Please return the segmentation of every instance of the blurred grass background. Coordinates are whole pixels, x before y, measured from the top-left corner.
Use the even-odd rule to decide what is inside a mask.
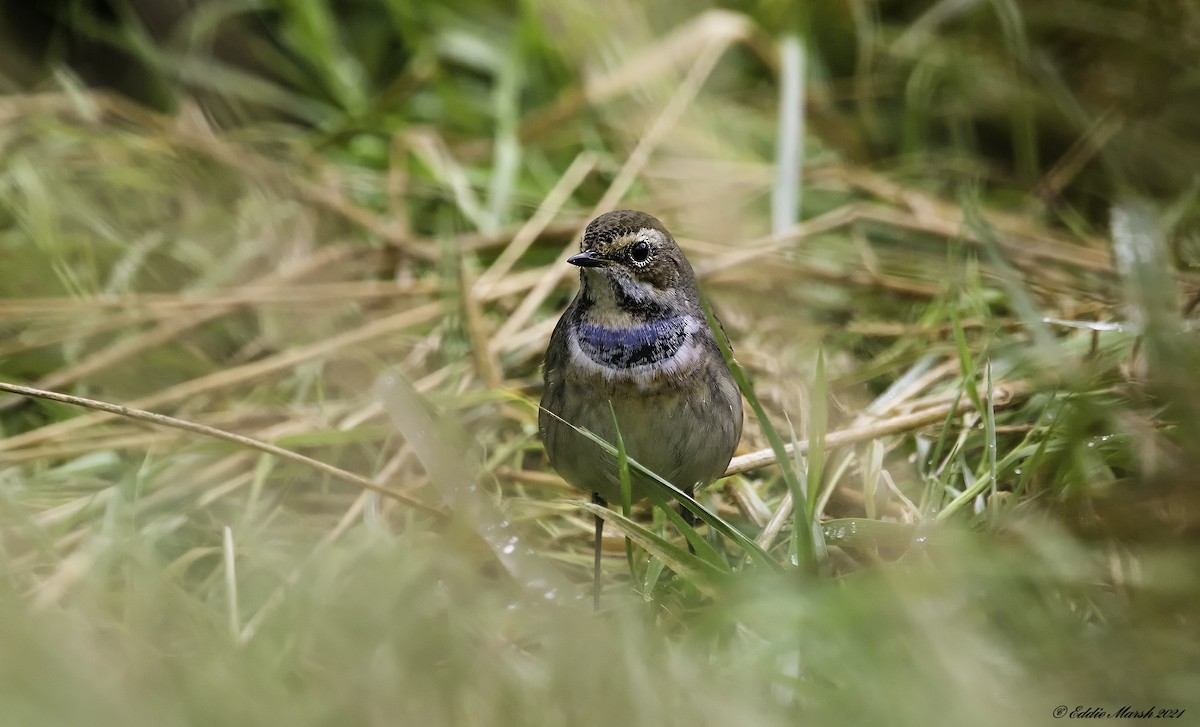
[[[346,0],[57,0],[0,6],[0,380],[152,410],[292,449],[430,506],[436,513],[260,451],[58,403],[0,394],[0,719],[9,724],[419,723],[428,724],[1052,723],[1056,706],[1185,710],[1181,722],[1200,715],[1197,547],[1200,390],[1195,386],[1200,128],[1200,10],[1186,1],[983,2],[633,3]],[[796,509],[779,468],[749,466],[702,494],[701,502],[759,544],[779,568],[745,560],[740,547],[712,533],[713,563],[679,562],[655,539],[626,566],[620,529],[606,542],[604,612],[589,610],[590,516],[543,459],[535,428],[541,352],[574,283],[561,254],[593,213],[625,206],[659,215],[688,252],[770,419],[787,440],[826,442],[797,460],[808,502]],[[804,164],[798,180],[776,174],[782,128]],[[682,542],[660,514],[640,509],[634,519],[665,544]],[[767,447],[764,429],[750,422],[739,455]],[[802,104],[804,134],[789,125],[780,97]],[[799,207],[799,225],[770,223],[779,205]],[[378,387],[385,369],[414,386]]]

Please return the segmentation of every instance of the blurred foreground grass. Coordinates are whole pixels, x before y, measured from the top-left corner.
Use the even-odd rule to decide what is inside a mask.
[[[10,724],[465,723],[999,724],[1052,722],[1055,707],[1176,708],[1194,722],[1200,675],[1196,387],[1195,136],[1187,134],[1195,77],[1178,74],[1200,20],[1182,4],[1136,14],[1104,2],[1077,3],[1072,14],[1031,3],[905,9],[854,3],[811,15],[802,224],[773,234],[768,225],[776,126],[778,16],[767,5],[739,14],[618,2],[602,15],[585,4],[447,5],[425,12],[368,1],[274,5],[263,15],[205,2],[165,39],[133,19],[72,15],[76,36],[136,51],[163,115],[81,86],[67,65],[6,75],[0,117],[0,379],[152,410],[293,449],[431,506],[439,515],[259,451],[45,401],[0,398],[0,719]],[[801,562],[790,491],[775,468],[749,465],[701,497],[704,504],[759,544],[780,568],[744,563],[739,546],[710,534],[719,568],[662,569],[667,552],[637,552],[630,576],[618,533],[607,542],[605,612],[590,612],[590,515],[544,463],[535,430],[538,368],[550,327],[574,285],[560,255],[594,210],[630,206],[661,216],[690,255],[768,414],[785,437],[829,444],[804,459],[819,536],[814,562]],[[427,423],[425,404],[385,407],[374,384],[385,369],[411,381],[439,422]],[[644,510],[635,520],[677,542],[661,514]],[[1150,79],[1162,82],[1136,104],[1125,94]],[[226,32],[256,53],[230,59]],[[755,424],[739,454],[767,446]]]

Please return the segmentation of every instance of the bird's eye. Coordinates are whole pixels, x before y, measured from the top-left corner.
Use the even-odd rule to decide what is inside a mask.
[[[646,262],[650,255],[650,246],[645,240],[636,242],[630,249],[629,254],[630,260],[636,264],[642,264]]]

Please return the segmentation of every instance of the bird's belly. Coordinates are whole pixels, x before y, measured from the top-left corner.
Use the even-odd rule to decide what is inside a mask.
[[[598,396],[596,391],[569,391],[565,401],[576,404],[563,413],[564,419],[589,430],[615,446],[618,426],[628,456],[681,489],[689,491],[698,484],[706,484],[722,474],[736,444],[736,434],[723,424],[730,416],[713,410],[718,404],[706,395],[707,387],[699,387],[704,391],[686,395],[668,388],[654,393],[610,391],[611,397]],[[596,492],[610,502],[620,502],[619,475],[615,457],[559,422],[560,434],[567,451],[561,451],[555,465],[568,481],[579,488]],[[648,479],[631,470],[632,497],[636,500],[647,496],[651,485]],[[615,411],[617,426],[612,422]]]

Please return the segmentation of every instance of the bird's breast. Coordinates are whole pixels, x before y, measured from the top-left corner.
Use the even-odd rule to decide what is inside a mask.
[[[685,376],[703,363],[704,350],[699,335],[704,330],[702,322],[688,314],[655,319],[626,326],[613,326],[582,319],[571,330],[569,348],[574,370],[584,377],[598,378],[610,384],[629,383],[644,389],[664,380]]]

